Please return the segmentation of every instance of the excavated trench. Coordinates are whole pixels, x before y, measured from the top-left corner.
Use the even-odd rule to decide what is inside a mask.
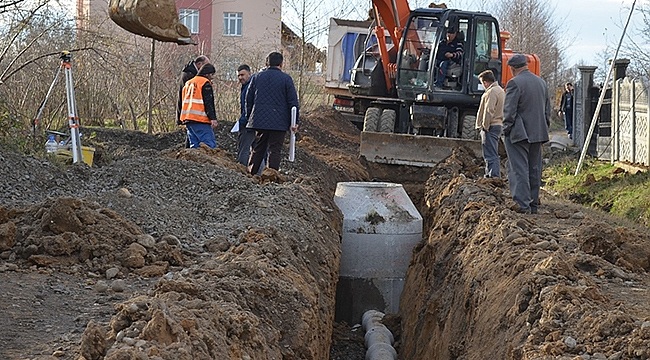
[[[413,249],[397,314],[389,314],[380,321],[391,331],[399,359],[575,359],[650,359],[649,285],[650,241],[647,228],[619,225],[620,221],[544,195],[538,216],[511,212],[505,181],[481,178],[481,161],[466,151],[458,151],[433,169],[366,164],[355,157],[358,141],[356,129],[346,128],[336,114],[325,110],[304,115],[295,163],[283,162],[280,173],[272,171],[253,179],[231,157],[235,142],[225,129],[219,136],[225,150],[182,150],[180,137],[166,138],[131,132],[95,130],[97,167],[63,167],[38,159],[1,152],[0,170],[7,178],[0,190],[0,272],[4,278],[0,300],[8,305],[0,314],[5,330],[0,330],[0,357],[10,359],[51,355],[64,359],[365,359],[363,329],[334,321],[341,249],[342,217],[332,198],[338,181],[381,181],[401,183],[423,218],[423,239]]]
[[[402,359],[650,359],[649,283],[647,273],[650,268],[650,230],[632,225],[620,226],[620,221],[543,194],[540,215],[522,215],[510,210],[508,191],[505,181],[498,179],[483,179],[476,161],[468,152],[458,151],[434,168],[423,186],[423,198],[413,196],[425,221],[424,240],[415,247],[406,277],[398,314],[387,318],[387,325],[396,335],[395,347]],[[389,356],[372,359],[393,359]]]

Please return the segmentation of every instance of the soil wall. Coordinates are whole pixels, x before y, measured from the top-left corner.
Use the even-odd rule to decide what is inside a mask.
[[[647,230],[617,226],[618,221],[598,213],[586,213],[581,208],[543,196],[539,215],[518,214],[509,209],[508,188],[500,179],[472,179],[463,175],[464,169],[473,165],[472,158],[460,152],[433,170],[425,189],[426,217],[429,221],[428,238],[415,249],[400,306],[402,336],[399,359],[572,359],[579,355],[583,359],[646,359],[650,357],[650,314],[647,272],[650,268],[650,237]]]

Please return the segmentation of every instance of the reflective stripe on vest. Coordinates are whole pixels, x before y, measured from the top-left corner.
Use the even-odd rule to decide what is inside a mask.
[[[183,99],[182,108],[180,116],[180,121],[193,121],[205,123],[210,123],[210,119],[208,118],[202,96],[202,88],[209,80],[202,76],[196,76],[187,82],[183,88]]]

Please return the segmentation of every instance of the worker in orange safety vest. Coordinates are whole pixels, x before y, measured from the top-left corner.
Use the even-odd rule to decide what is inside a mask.
[[[217,144],[213,129],[218,126],[218,122],[216,118],[216,113],[213,89],[211,81],[216,71],[214,66],[208,63],[203,65],[198,71],[197,76],[186,82],[183,88],[183,102],[180,116],[180,120],[186,127],[190,148],[198,148],[201,142],[212,148],[216,148]]]

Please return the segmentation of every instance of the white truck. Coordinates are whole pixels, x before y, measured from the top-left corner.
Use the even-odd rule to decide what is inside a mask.
[[[364,115],[359,109],[354,110],[355,103],[349,88],[353,71],[356,62],[361,56],[367,45],[376,43],[374,33],[369,41],[368,36],[374,23],[369,20],[364,21],[330,18],[327,55],[325,86],[326,93],[334,96],[333,106],[361,129],[363,125]],[[387,32],[385,37],[389,38]]]

